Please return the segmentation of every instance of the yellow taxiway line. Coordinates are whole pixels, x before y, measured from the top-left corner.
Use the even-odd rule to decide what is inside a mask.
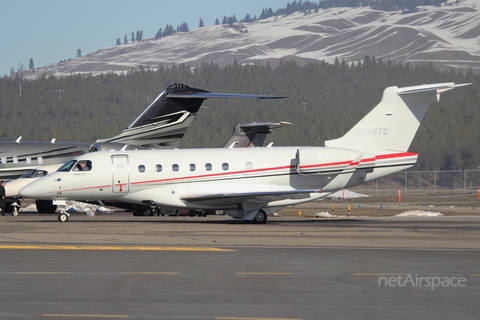
[[[290,275],[293,273],[285,272],[235,272],[235,274],[240,275]]]
[[[92,314],[42,314],[43,317],[55,317],[74,318],[78,317],[89,318],[129,318],[129,316],[127,315],[110,315]]]
[[[117,251],[186,251],[209,252],[236,252],[237,250],[228,249],[211,247],[173,247],[151,246],[117,246],[95,245],[26,245],[16,245],[13,244],[9,245],[0,245],[0,250],[5,249],[14,249],[19,250],[23,249],[28,250],[94,250]]]
[[[214,319],[219,320],[303,320],[299,318],[253,318],[235,317],[217,317]]]

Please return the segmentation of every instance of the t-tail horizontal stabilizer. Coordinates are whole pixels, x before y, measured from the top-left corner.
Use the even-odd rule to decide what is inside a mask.
[[[234,126],[232,135],[223,146],[229,148],[252,147],[261,147],[265,140],[267,135],[277,128],[283,127],[285,125],[290,125],[291,123],[283,121],[278,122],[257,122],[241,124],[238,124]]]
[[[114,137],[106,139],[99,139],[95,145],[97,151],[102,149],[102,143],[110,143],[107,148],[111,148],[112,143],[126,144],[149,148],[173,148],[177,147],[193,120],[204,100],[211,98],[272,99],[286,98],[279,96],[240,94],[218,93],[214,93],[204,90],[190,87],[179,83],[171,85],[154,100],[123,132]]]
[[[341,138],[325,141],[325,146],[351,149],[370,152],[376,154],[380,152],[385,153],[390,153],[403,152],[407,151],[430,104],[439,100],[440,93],[462,86],[470,84],[456,84],[452,83],[442,83],[414,86],[399,88],[395,86],[389,87],[384,90],[383,96],[381,102]]]

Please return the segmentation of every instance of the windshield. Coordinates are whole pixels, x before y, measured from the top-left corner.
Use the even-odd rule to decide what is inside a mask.
[[[30,170],[21,176],[19,177],[22,178],[36,178],[43,177],[43,176],[48,174],[49,173],[45,170],[31,169],[33,170]]]
[[[31,169],[33,170],[30,170],[21,176],[19,177],[22,178],[31,178],[35,176],[36,169],[35,171],[35,169]]]
[[[58,172],[66,172],[70,171],[77,161],[78,160],[70,160],[70,161],[61,166],[57,171]]]
[[[57,171],[60,172],[68,172],[72,170],[75,171],[90,171],[92,168],[92,164],[90,160],[79,160],[77,163],[77,160],[70,160],[70,161],[61,166]]]

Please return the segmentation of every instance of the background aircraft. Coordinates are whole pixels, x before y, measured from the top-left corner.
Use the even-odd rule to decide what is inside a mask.
[[[7,180],[14,179],[34,168],[42,170],[42,166],[60,165],[76,156],[90,152],[107,150],[160,149],[165,149],[177,147],[202,104],[204,100],[211,98],[270,99],[285,98],[277,96],[221,93],[213,93],[202,89],[194,88],[178,83],[171,85],[158,95],[150,105],[124,130],[116,136],[105,139],[100,139],[91,144],[76,142],[57,142],[53,139],[51,143],[41,142],[21,142],[21,137],[15,141],[0,141],[0,179]],[[39,212],[55,212],[56,208],[50,201],[38,200],[36,204]],[[9,198],[9,203],[6,207],[6,212],[11,212],[11,202],[15,201],[19,204],[19,199]]]
[[[97,200],[108,199],[157,207],[203,210],[222,210],[232,217],[258,223],[265,223],[269,214],[287,206],[320,199],[343,188],[355,186],[409,168],[415,164],[419,154],[407,151],[430,104],[438,100],[441,93],[466,84],[440,83],[400,88],[391,87],[385,88],[381,102],[341,138],[325,141],[325,147],[226,148],[206,149],[144,150],[94,153],[83,155],[64,164],[59,170],[24,187],[19,193],[26,197],[36,196],[41,199],[74,200],[90,199]],[[90,171],[76,171],[77,161],[89,162]],[[68,221],[68,214],[62,211],[58,217],[60,221]]]

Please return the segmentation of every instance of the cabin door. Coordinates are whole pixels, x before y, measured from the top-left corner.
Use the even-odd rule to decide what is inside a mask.
[[[112,188],[113,193],[125,193],[129,192],[130,183],[129,178],[129,164],[127,155],[113,155],[112,158],[112,171],[113,175]]]

